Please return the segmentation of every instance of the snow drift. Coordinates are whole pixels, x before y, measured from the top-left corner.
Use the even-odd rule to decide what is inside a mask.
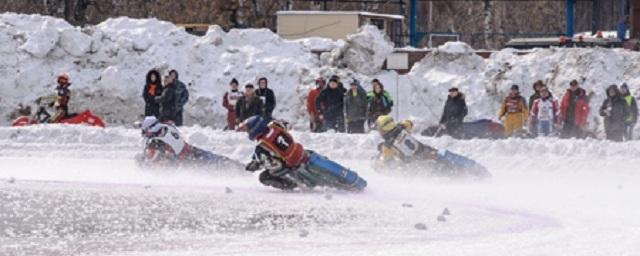
[[[306,127],[304,99],[315,78],[321,75],[326,77],[336,74],[347,80],[354,78],[361,80],[367,90],[371,88],[370,81],[374,78],[380,79],[397,102],[393,114],[403,118],[414,118],[420,126],[437,122],[449,87],[459,86],[467,96],[470,113],[468,119],[483,118],[496,118],[497,108],[512,84],[519,84],[525,97],[532,93],[531,85],[536,80],[543,80],[548,84],[556,97],[560,97],[570,80],[576,79],[588,90],[596,93],[591,102],[592,108],[597,108],[604,97],[604,88],[611,84],[629,83],[634,93],[639,87],[640,67],[633,64],[640,61],[640,53],[617,49],[537,49],[524,56],[511,49],[501,50],[485,60],[475,54],[467,44],[454,42],[448,43],[430,53],[407,74],[398,76],[394,71],[381,71],[382,62],[392,50],[392,44],[375,27],[365,26],[345,40],[334,41],[318,38],[299,40],[285,40],[267,29],[250,29],[223,31],[219,26],[212,26],[204,37],[193,36],[173,24],[155,19],[138,19],[120,18],[110,19],[98,25],[82,28],[74,27],[60,19],[44,16],[6,13],[0,15],[0,112],[4,117],[20,103],[29,104],[39,96],[53,91],[55,74],[61,71],[68,71],[72,78],[72,110],[79,111],[89,108],[112,124],[129,123],[139,119],[144,111],[141,91],[147,71],[153,68],[166,72],[171,69],[178,69],[181,78],[189,87],[192,96],[185,110],[186,123],[223,127],[225,110],[221,105],[221,98],[230,80],[235,77],[243,84],[256,81],[260,77],[265,76],[276,93],[278,105],[275,112],[276,117],[290,120],[299,128]]]

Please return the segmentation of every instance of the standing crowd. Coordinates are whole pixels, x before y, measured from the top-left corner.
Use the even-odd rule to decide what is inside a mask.
[[[509,94],[502,102],[498,114],[504,128],[503,137],[520,136],[532,137],[543,136],[558,136],[562,138],[584,138],[594,135],[586,129],[590,111],[589,102],[593,93],[589,94],[579,86],[577,79],[572,81],[558,102],[542,81],[533,82],[534,93],[527,100],[522,96],[518,85],[512,85]],[[350,80],[346,89],[339,76],[334,75],[328,81],[321,77],[315,79],[315,87],[306,96],[306,106],[310,121],[310,131],[315,132],[333,131],[352,133],[364,133],[375,126],[375,122],[379,116],[390,114],[394,105],[393,99],[378,79],[372,79],[370,86],[372,90],[367,92],[357,79]],[[245,84],[242,92],[237,78],[232,79],[229,84],[229,89],[223,96],[222,105],[227,111],[226,130],[236,130],[241,123],[251,116],[258,115],[268,120],[272,120],[276,102],[275,93],[268,86],[268,79],[263,77],[256,80],[257,88],[251,83]],[[158,71],[152,69],[147,75],[143,93],[146,116],[156,116],[161,122],[171,121],[178,126],[182,125],[183,108],[189,98],[189,93],[184,83],[180,81],[176,70],[172,70],[162,79]],[[634,127],[638,116],[638,107],[635,98],[630,94],[628,84],[624,83],[620,86],[612,85],[605,90],[607,97],[601,105],[598,113],[603,118],[606,138],[613,141],[623,141],[632,140]],[[464,120],[468,112],[464,93],[453,87],[448,90],[448,94],[435,135],[449,135],[455,138],[465,138]],[[62,86],[61,93],[65,96],[68,92]],[[61,83],[65,83],[65,77],[61,77]]]

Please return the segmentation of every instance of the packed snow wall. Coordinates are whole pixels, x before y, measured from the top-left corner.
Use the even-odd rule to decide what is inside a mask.
[[[463,43],[449,43],[435,50],[414,66],[410,73],[398,76],[395,72],[381,70],[382,62],[392,51],[392,44],[374,27],[366,26],[344,40],[335,41],[317,38],[291,41],[282,39],[267,29],[250,29],[223,31],[219,26],[212,26],[204,37],[193,36],[173,24],[155,19],[140,19],[120,18],[110,19],[98,25],[81,28],[71,26],[63,20],[46,16],[6,13],[0,15],[0,112],[2,125],[8,123],[7,115],[14,110],[19,103],[32,104],[37,97],[52,93],[56,74],[64,70],[72,76],[72,92],[71,111],[91,109],[111,124],[130,123],[141,118],[143,111],[142,89],[146,74],[152,67],[166,73],[171,69],[179,70],[181,80],[187,84],[192,96],[184,111],[187,125],[197,124],[221,128],[225,123],[225,110],[221,105],[221,100],[230,80],[235,77],[243,84],[256,81],[259,77],[267,77],[271,88],[275,91],[278,103],[274,115],[292,122],[299,128],[306,127],[307,118],[304,107],[305,96],[318,76],[340,75],[346,85],[351,78],[359,79],[367,90],[371,89],[370,80],[379,78],[397,102],[393,113],[402,118],[413,118],[420,126],[437,123],[449,87],[457,86],[465,93],[470,112],[468,119],[485,118],[496,119],[499,104],[512,84],[520,85],[523,95],[528,98],[532,91],[531,85],[536,80],[543,80],[548,84],[556,97],[560,97],[570,80],[577,79],[587,90],[596,92],[590,104],[595,110],[604,98],[604,88],[611,84],[629,83],[633,92],[637,92],[640,72],[640,67],[634,64],[640,60],[639,53],[616,49],[541,49],[522,55],[511,49],[502,50],[485,59],[475,55],[470,47]]]

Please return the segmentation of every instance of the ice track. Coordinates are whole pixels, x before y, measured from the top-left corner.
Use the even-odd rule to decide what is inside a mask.
[[[640,206],[637,202],[640,180],[640,143],[613,144],[599,141],[517,140],[493,141],[457,141],[449,139],[419,138],[437,147],[444,147],[471,156],[488,167],[495,177],[483,182],[384,176],[372,171],[368,164],[378,142],[376,135],[293,134],[308,147],[348,165],[367,179],[370,185],[366,192],[357,194],[323,191],[308,193],[284,193],[259,185],[257,177],[240,173],[224,175],[208,173],[202,170],[180,170],[173,172],[151,172],[138,169],[131,158],[140,151],[139,131],[125,128],[94,129],[85,127],[45,126],[17,129],[0,127],[0,255],[638,255],[640,245]],[[246,162],[253,146],[243,134],[194,127],[182,129],[191,143]],[[444,222],[436,220],[445,207],[451,211]]]

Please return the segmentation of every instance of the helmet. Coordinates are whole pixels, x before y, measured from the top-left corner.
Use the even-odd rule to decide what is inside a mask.
[[[382,115],[377,118],[375,123],[377,128],[381,131],[384,132],[388,132],[392,130],[396,125],[394,119],[389,115]]]
[[[147,116],[143,121],[140,127],[142,130],[142,135],[145,137],[154,137],[161,127],[157,125],[159,123],[158,119],[154,116]]]
[[[241,126],[241,128],[245,129],[249,135],[249,139],[251,140],[255,140],[261,135],[267,132],[268,128],[267,126],[269,122],[260,116],[256,115],[251,117],[250,117],[243,122]]]
[[[60,72],[62,73],[58,74],[57,79],[58,82],[62,81],[66,81],[66,83],[70,82],[70,78],[68,74],[64,72]]]

